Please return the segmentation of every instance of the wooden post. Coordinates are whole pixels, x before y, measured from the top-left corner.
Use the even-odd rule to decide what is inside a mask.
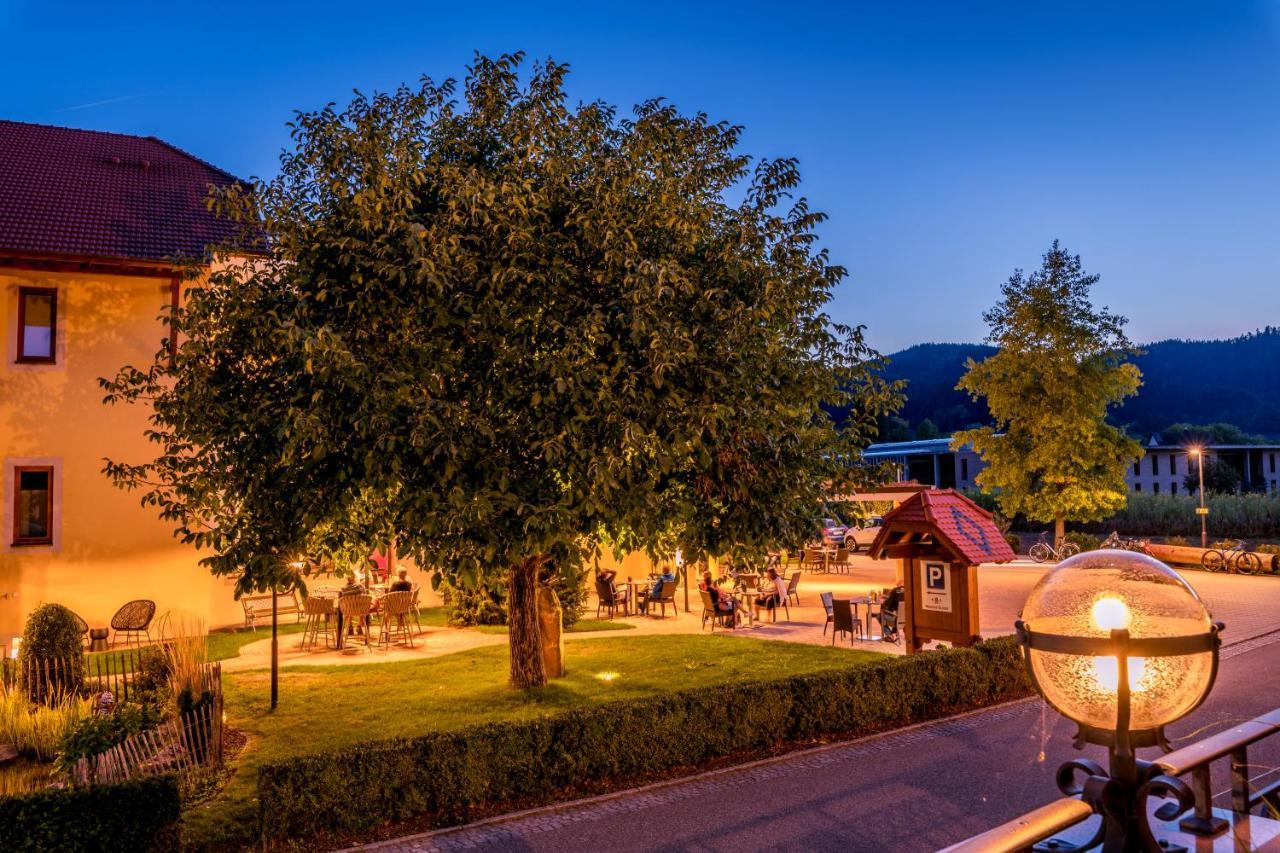
[[[272,590],[272,614],[271,663],[270,709],[274,710],[278,703],[278,622],[277,587],[273,585]]]

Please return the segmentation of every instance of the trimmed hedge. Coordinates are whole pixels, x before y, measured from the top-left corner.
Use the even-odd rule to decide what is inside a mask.
[[[5,851],[67,851],[154,851],[175,849],[178,845],[178,824],[181,806],[177,779],[171,776],[146,778],[113,785],[77,787],[43,791],[19,796],[0,797],[0,838]]]
[[[802,742],[829,736],[853,736],[898,727],[1032,693],[1014,638],[1002,638],[969,648],[930,652],[781,680],[710,687],[638,700],[620,701],[530,721],[499,723],[405,739],[383,741],[263,766],[258,777],[259,819],[263,838],[304,837],[330,832],[355,831],[424,814],[433,815],[437,826],[465,822],[474,808],[551,797],[557,789],[625,779],[769,747],[785,741]]]

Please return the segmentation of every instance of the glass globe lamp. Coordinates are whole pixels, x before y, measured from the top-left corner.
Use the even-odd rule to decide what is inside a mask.
[[[1024,606],[1018,630],[1031,677],[1046,700],[1062,714],[1080,725],[1083,741],[1115,745],[1117,732],[1125,732],[1132,747],[1163,743],[1162,727],[1188,714],[1206,698],[1216,675],[1220,625],[1213,623],[1207,608],[1183,578],[1163,563],[1145,554],[1121,550],[1102,550],[1082,553],[1061,562],[1034,587]]]

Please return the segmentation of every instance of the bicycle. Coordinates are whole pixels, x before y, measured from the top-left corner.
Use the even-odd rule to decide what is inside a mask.
[[[1210,572],[1227,571],[1250,575],[1262,570],[1262,562],[1258,555],[1248,550],[1243,540],[1239,540],[1227,549],[1219,549],[1215,548],[1206,550],[1201,559],[1201,564],[1204,569]]]
[[[1079,546],[1071,542],[1064,542],[1060,547],[1056,547],[1052,544],[1042,535],[1041,539],[1029,549],[1029,555],[1036,563],[1043,563],[1049,561],[1057,562],[1079,553]]]

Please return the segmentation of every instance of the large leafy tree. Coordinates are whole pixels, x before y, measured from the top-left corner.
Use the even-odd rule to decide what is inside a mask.
[[[279,177],[219,202],[265,236],[262,256],[224,268],[193,288],[176,324],[177,352],[105,383],[111,399],[150,399],[158,454],[145,464],[112,463],[107,470],[122,487],[138,487],[187,540],[209,548],[208,566],[255,589],[296,554],[351,554],[394,536],[399,551],[463,584],[496,574],[509,584],[511,681],[519,687],[544,683],[534,591],[550,567],[583,557],[584,545],[603,541],[656,551],[679,545],[690,555],[754,549],[810,535],[828,490],[839,486],[898,392],[878,379],[879,360],[857,329],[835,325],[822,310],[843,274],[814,243],[821,215],[788,196],[800,179],[793,160],[751,162],[738,149],[739,129],[651,100],[625,119],[600,102],[569,106],[564,89],[566,66],[545,62],[524,73],[520,56],[476,59],[461,88],[431,82],[297,116]],[[822,404],[852,411],[839,430]]]
[[[970,443],[988,464],[975,480],[985,490],[996,491],[1002,511],[1009,516],[1020,513],[1030,519],[1055,523],[1055,540],[1062,541],[1066,520],[1093,520],[1107,517],[1124,506],[1128,494],[1124,477],[1127,466],[1142,455],[1140,444],[1106,421],[1109,409],[1136,392],[1141,382],[1140,370],[1126,359],[1136,352],[1124,333],[1125,318],[1092,306],[1089,292],[1100,277],[1084,273],[1079,257],[1071,255],[1055,241],[1044,257],[1042,267],[1028,276],[1018,269],[1002,287],[1002,300],[983,315],[991,330],[987,340],[1000,350],[978,364],[971,359],[957,387],[985,400],[995,425],[958,432],[952,439],[955,447]]]

